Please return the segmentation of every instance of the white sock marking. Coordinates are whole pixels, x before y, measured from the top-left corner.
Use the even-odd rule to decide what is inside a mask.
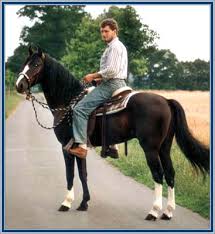
[[[167,206],[170,206],[174,211],[175,209],[175,195],[174,188],[168,187],[168,199]]]
[[[170,218],[172,218],[173,214],[174,213],[172,213],[174,209],[175,211],[175,195],[174,188],[168,187],[168,196],[167,207],[165,211],[163,212]]]
[[[155,182],[155,188],[154,193],[155,197],[152,209],[150,209],[152,210],[148,213],[151,214],[156,217],[158,217],[159,212],[162,208],[162,184],[159,184]]]
[[[71,190],[68,190],[66,197],[62,204],[63,205],[69,208],[71,208],[71,204],[74,200],[74,188],[73,186]]]
[[[112,149],[119,150],[119,148],[117,144],[113,144],[115,145],[110,145],[111,150]]]

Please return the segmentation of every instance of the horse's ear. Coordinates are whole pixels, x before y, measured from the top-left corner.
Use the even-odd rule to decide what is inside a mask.
[[[29,52],[30,57],[33,53],[33,50],[31,45],[30,45],[28,50]]]
[[[42,50],[39,46],[37,50],[39,56],[42,57],[42,53],[43,55]]]

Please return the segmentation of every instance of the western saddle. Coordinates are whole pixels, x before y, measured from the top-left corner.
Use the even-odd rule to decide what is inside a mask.
[[[92,112],[88,121],[88,139],[89,139],[93,132],[95,127],[96,120],[96,116],[102,116],[102,130],[101,128],[102,134],[101,133],[102,138],[102,146],[101,155],[102,157],[106,157],[106,151],[107,147],[106,142],[106,115],[108,115],[116,113],[126,108],[127,103],[129,99],[133,94],[132,90],[130,87],[126,86],[115,91],[110,99],[96,108],[96,110]],[[127,156],[127,141],[125,141],[125,153]]]

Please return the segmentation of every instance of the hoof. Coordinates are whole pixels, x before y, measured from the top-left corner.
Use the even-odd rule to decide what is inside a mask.
[[[101,152],[100,155],[102,158],[107,158],[109,156],[105,154],[106,153]]]
[[[69,207],[67,207],[63,205],[61,205],[61,206],[58,210],[58,211],[65,212],[69,210]]]
[[[88,204],[86,203],[83,204],[82,202],[79,207],[76,209],[79,211],[87,211],[88,209]]]
[[[148,214],[145,219],[146,220],[151,221],[155,221],[157,218],[151,214]]]
[[[105,158],[109,156],[110,157],[114,159],[118,159],[119,157],[118,150],[109,148],[108,148],[104,151],[106,152],[101,151],[101,157]]]
[[[168,217],[164,212],[161,217],[160,218],[160,219],[165,220],[171,220],[171,217]]]

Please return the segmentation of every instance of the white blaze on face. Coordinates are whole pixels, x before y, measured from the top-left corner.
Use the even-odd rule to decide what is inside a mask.
[[[30,66],[26,65],[23,70],[20,74],[16,82],[16,86],[18,87],[19,83],[25,76],[25,74],[27,78],[28,76],[26,74],[29,69],[29,67]]]

